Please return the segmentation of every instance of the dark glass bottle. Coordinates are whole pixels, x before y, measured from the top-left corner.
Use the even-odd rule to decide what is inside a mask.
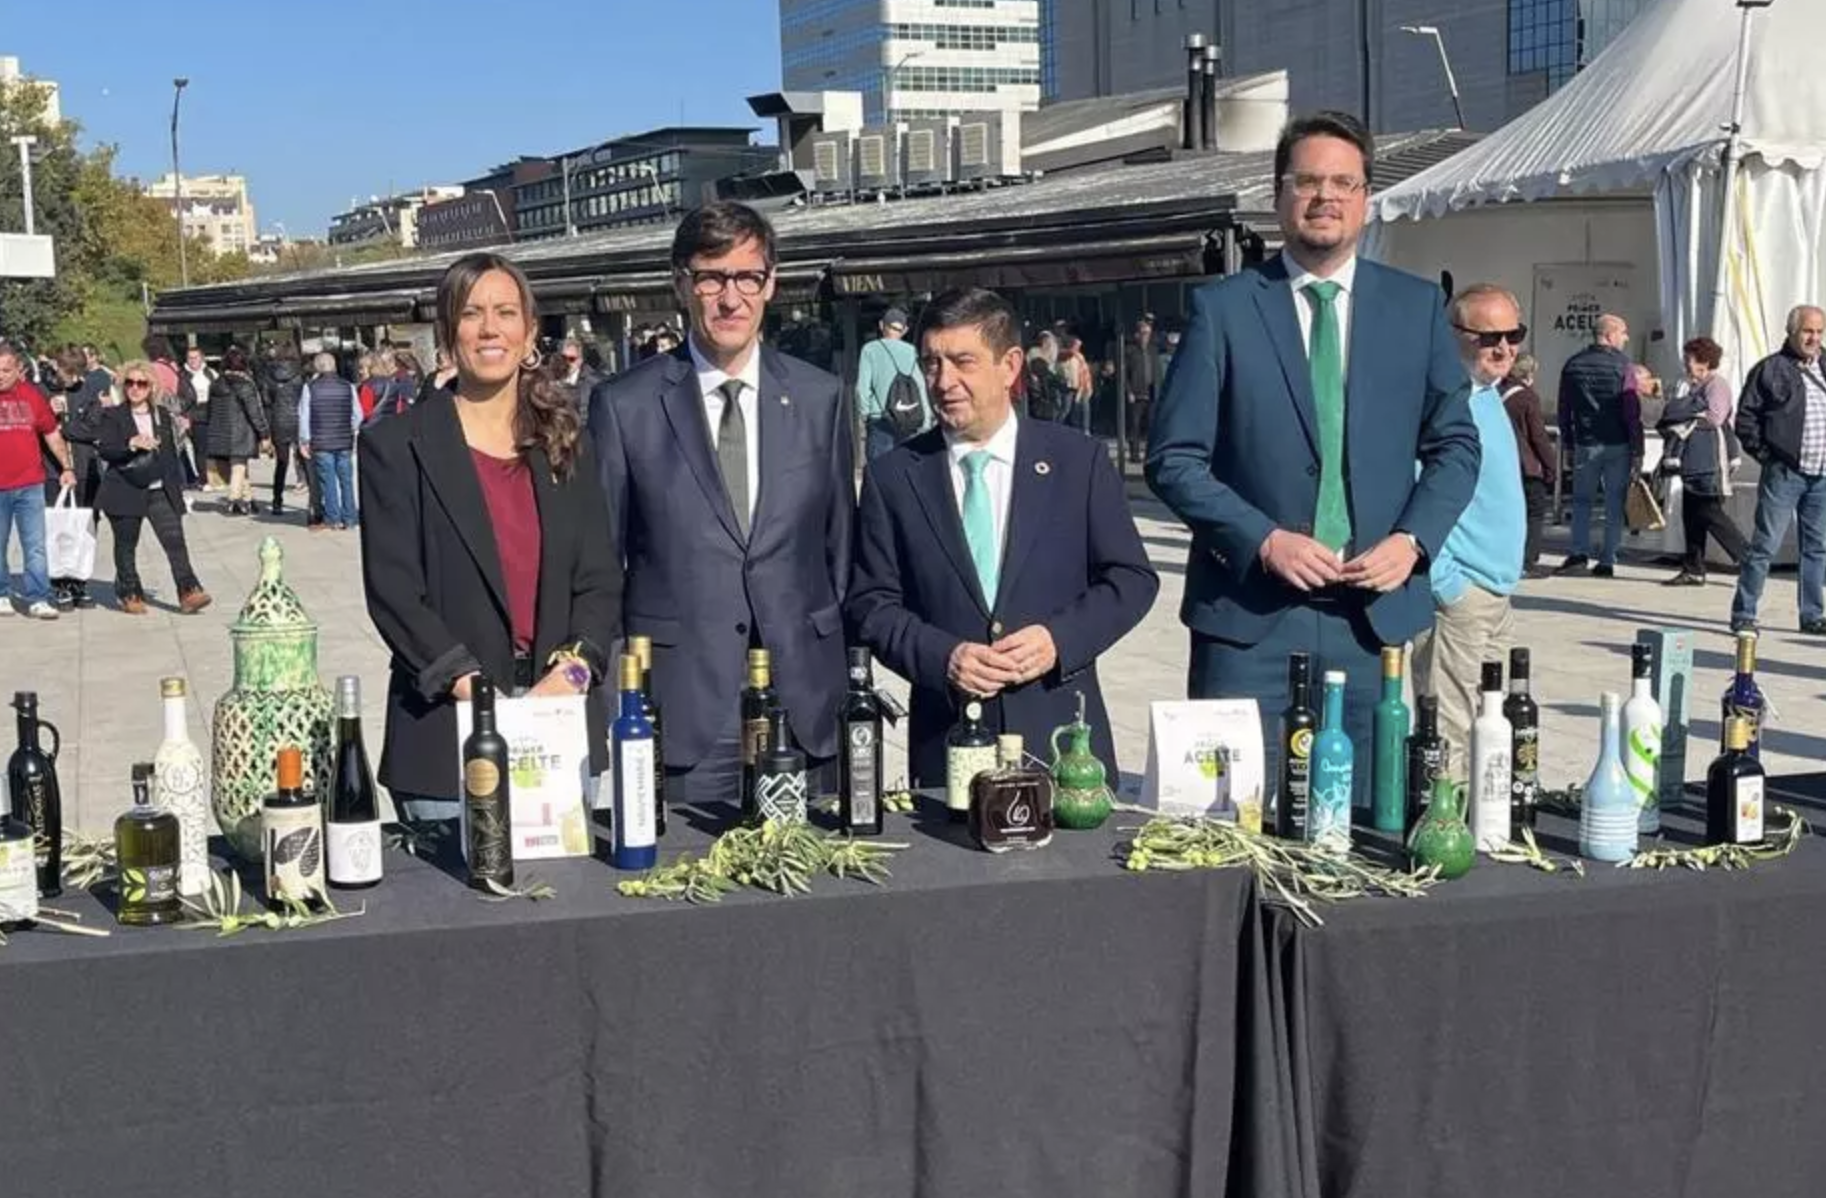
[[[857,835],[880,835],[883,830],[882,782],[883,762],[883,717],[874,689],[871,652],[867,647],[851,647],[848,651],[848,687],[839,714],[839,733],[842,743],[839,814],[842,830]]]
[[[1733,680],[1724,693],[1722,701],[1722,714],[1725,727],[1733,716],[1740,716],[1748,721],[1748,744],[1746,750],[1751,757],[1760,759],[1760,733],[1767,706],[1766,700],[1755,677],[1757,646],[1757,633],[1746,630],[1736,635],[1735,670]],[[1727,748],[1721,734],[1721,749]]]
[[[364,742],[360,714],[360,681],[355,675],[338,678],[338,729],[337,752],[326,818],[327,881],[336,889],[364,889],[376,885],[383,876],[383,846],[378,801]]]
[[[120,880],[117,920],[123,925],[142,926],[173,923],[183,916],[178,887],[181,865],[181,826],[175,814],[153,805],[151,787],[155,767],[149,762],[132,766],[133,807],[117,818],[114,829]]]
[[[645,719],[652,729],[653,766],[652,770],[655,819],[655,837],[666,836],[668,816],[665,797],[665,760],[663,746],[663,719],[661,709],[655,697],[652,681],[652,641],[649,636],[638,635],[628,638],[628,651],[637,659],[639,666],[639,685]]]
[[[769,713],[780,701],[772,683],[770,653],[764,649],[750,649],[747,661],[747,685],[742,692],[740,700],[742,768],[741,810],[745,822],[756,822],[759,818],[755,793],[758,765],[769,746]]]
[[[262,807],[262,833],[268,906],[281,911],[291,903],[314,903],[324,895],[324,861],[322,811],[319,803],[304,792],[302,754],[297,745],[280,748],[276,764],[276,790],[264,799]]]
[[[793,746],[787,711],[776,705],[769,713],[770,743],[757,765],[756,802],[759,819],[794,824],[806,823],[809,795],[809,782],[804,754]]]
[[[1725,751],[1710,765],[1707,776],[1707,804],[1706,841],[1708,845],[1754,843],[1764,838],[1765,776],[1759,761],[1749,753],[1750,723],[1745,717],[1733,716],[1726,722]]]
[[[509,747],[504,737],[497,731],[494,684],[479,673],[474,679],[472,691],[473,727],[463,746],[463,795],[469,880],[472,887],[487,890],[490,882],[511,887],[514,878]]]
[[[1275,833],[1279,838],[1292,841],[1304,841],[1310,791],[1311,752],[1317,728],[1317,713],[1312,706],[1312,666],[1309,654],[1297,652],[1289,656],[1289,703],[1280,716],[1280,770],[1275,813]]]
[[[1513,648],[1510,654],[1509,693],[1503,704],[1503,715],[1510,722],[1512,733],[1511,839],[1520,842],[1522,828],[1535,828],[1539,796],[1539,708],[1531,693],[1531,668],[1530,651],[1525,648]]]
[[[1404,838],[1410,838],[1429,804],[1435,781],[1443,774],[1446,765],[1447,745],[1438,732],[1439,701],[1436,696],[1424,695],[1417,698],[1415,732],[1407,739],[1407,789]]]
[[[997,740],[982,721],[982,704],[973,698],[964,704],[958,721],[947,734],[946,767],[946,805],[951,822],[966,823],[969,818],[971,785],[977,775],[997,767]]]
[[[7,774],[13,816],[33,829],[37,887],[41,898],[55,897],[62,893],[61,877],[63,832],[60,788],[55,764],[62,742],[55,726],[38,718],[38,697],[35,692],[21,691],[16,693],[13,702],[17,717],[17,747],[9,760]],[[49,732],[53,744],[48,752],[40,744],[40,730]]]
[[[1055,825],[1054,808],[1055,786],[1049,773],[1044,769],[1026,764],[1023,738],[1017,734],[1003,734],[997,740],[997,768],[977,775],[971,782],[971,800],[968,823],[971,836],[982,849],[994,853],[1042,848],[1051,841]]]
[[[653,797],[656,732],[646,716],[646,703],[642,688],[642,668],[637,654],[623,654],[619,663],[620,710],[612,728],[614,757],[611,855],[613,865],[620,870],[650,870],[657,862],[656,806]]]

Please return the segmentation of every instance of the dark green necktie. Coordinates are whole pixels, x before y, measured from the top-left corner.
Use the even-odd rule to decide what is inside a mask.
[[[1342,339],[1336,305],[1341,286],[1333,281],[1311,283],[1302,290],[1312,302],[1312,323],[1309,356],[1311,380],[1317,416],[1320,463],[1320,481],[1313,536],[1317,541],[1341,553],[1351,540],[1352,531],[1344,472],[1345,394]]]
[[[739,401],[744,385],[739,379],[729,379],[719,387],[724,403],[719,423],[716,448],[718,464],[738,527],[745,539],[750,533],[749,490],[745,420]]]

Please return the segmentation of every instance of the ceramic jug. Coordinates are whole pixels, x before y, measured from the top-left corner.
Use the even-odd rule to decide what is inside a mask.
[[[1437,866],[1441,878],[1454,879],[1463,876],[1474,864],[1476,853],[1475,840],[1465,821],[1465,788],[1444,777],[1435,780],[1427,812],[1418,822],[1409,841],[1410,854],[1415,869]]]
[[[1077,717],[1073,723],[1055,728],[1050,738],[1053,754],[1050,770],[1054,783],[1054,824],[1058,827],[1075,830],[1090,830],[1101,826],[1113,811],[1113,796],[1106,782],[1106,768],[1091,750],[1092,727],[1084,720],[1085,699],[1079,692]],[[1061,750],[1061,740],[1068,737],[1069,747]]]

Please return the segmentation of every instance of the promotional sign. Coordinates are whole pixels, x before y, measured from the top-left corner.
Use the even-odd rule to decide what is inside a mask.
[[[1207,700],[1199,701],[1155,701],[1150,706],[1149,747],[1140,805],[1170,816],[1203,815],[1240,822],[1252,830],[1260,830],[1264,776],[1264,743],[1259,709],[1254,700]]]
[[[1530,336],[1528,348],[1540,363],[1536,389],[1544,402],[1552,426],[1561,371],[1567,360],[1593,343],[1597,319],[1606,313],[1619,315],[1631,324],[1631,355],[1639,359],[1649,331],[1646,323],[1637,319],[1636,267],[1629,264],[1537,264],[1534,269],[1534,294],[1529,320]]]
[[[584,696],[577,696],[496,698],[497,728],[509,745],[509,773],[514,860],[528,860],[588,856],[592,848],[588,808],[594,788],[589,759],[589,730]],[[457,754],[472,730],[472,704],[458,702]]]

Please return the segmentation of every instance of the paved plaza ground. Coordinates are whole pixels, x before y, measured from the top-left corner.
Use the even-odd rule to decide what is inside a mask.
[[[307,532],[301,512],[233,518],[218,514],[218,496],[200,496],[186,527],[196,570],[218,602],[198,617],[178,616],[168,570],[149,532],[141,544],[141,572],[153,595],[153,613],[135,618],[113,610],[111,548],[104,525],[93,591],[103,605],[47,624],[17,616],[0,621],[0,692],[37,688],[46,715],[66,738],[61,767],[68,817],[85,830],[103,830],[130,801],[129,766],[153,755],[161,735],[159,679],[177,673],[191,681],[191,735],[206,747],[211,708],[233,682],[229,626],[258,575],[257,547],[265,534],[277,535],[285,551],[286,576],[320,625],[319,668],[327,686],[345,672],[362,677],[370,752],[378,759],[387,655],[363,607],[357,533]],[[1712,697],[1723,691],[1732,663],[1727,617],[1732,576],[1718,573],[1707,589],[1665,589],[1655,584],[1672,571],[1645,558],[1623,563],[1615,580],[1555,579],[1526,583],[1516,602],[1519,637],[1535,654],[1535,689],[1543,710],[1543,776],[1550,786],[1583,779],[1594,757],[1599,692],[1628,689],[1628,647],[1641,627],[1669,624],[1700,632],[1697,745],[1715,743],[1719,731]],[[1138,493],[1133,506],[1150,554],[1163,579],[1160,597],[1146,621],[1104,658],[1100,670],[1125,774],[1145,768],[1147,703],[1183,694],[1187,642],[1177,618],[1189,537],[1161,506]],[[1764,759],[1774,773],[1819,769],[1826,758],[1826,640],[1799,637],[1794,577],[1790,573],[1772,578],[1765,604],[1760,678],[1780,715],[1766,735]],[[1702,778],[1710,750],[1689,758],[1688,779]]]

